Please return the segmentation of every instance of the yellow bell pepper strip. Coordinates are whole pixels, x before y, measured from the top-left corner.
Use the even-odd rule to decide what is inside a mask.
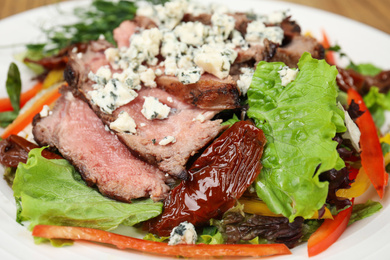
[[[50,70],[50,71],[43,82],[43,89],[45,89],[49,88],[54,85],[62,81],[64,81],[63,75],[64,71],[63,69],[52,69],[54,70]]]
[[[243,211],[247,213],[265,216],[278,217],[284,217],[280,214],[276,214],[272,212],[264,202],[259,200],[253,199],[245,199],[241,198],[238,202],[244,206]],[[328,208],[325,208],[325,212],[322,217],[322,219],[333,219],[333,217],[331,213]],[[318,211],[310,218],[313,219],[318,219]]]
[[[349,199],[358,197],[362,195],[369,187],[371,183],[363,167],[361,167],[355,179],[354,183],[351,184],[351,188],[347,189],[341,189],[336,192],[336,196],[339,197],[345,198],[349,198]]]
[[[101,230],[89,228],[62,226],[38,225],[33,228],[33,236],[51,239],[60,239],[83,240],[97,242],[114,245],[120,249],[131,249],[144,252],[170,256],[195,257],[230,256],[250,256],[254,257],[287,254],[291,254],[290,250],[283,244],[261,244],[257,245],[249,244],[221,244],[211,245],[207,244],[185,245],[176,245],[172,246],[162,242],[149,241],[117,234]]]
[[[39,113],[43,109],[44,105],[49,105],[53,103],[61,94],[58,92],[60,85],[52,88],[33,104],[28,110],[21,114],[9,125],[5,129],[1,136],[2,140],[13,134],[16,135],[24,129],[27,125],[31,123],[35,115]]]
[[[310,237],[308,241],[308,253],[309,257],[315,256],[324,251],[332,245],[339,238],[346,228],[348,224],[350,217],[351,217],[353,201],[352,200],[352,205],[346,209],[340,212],[335,216],[333,220],[329,219],[324,220],[322,224]]]
[[[43,85],[41,82],[39,82],[30,89],[20,95],[20,106],[21,108],[42,89]],[[14,110],[13,109],[11,102],[9,98],[0,98],[0,112],[10,111]]]
[[[383,198],[388,178],[387,174],[385,170],[385,166],[376,126],[375,125],[371,115],[359,93],[355,89],[349,88],[347,94],[348,92],[348,104],[350,104],[352,100],[359,105],[360,110],[365,111],[363,115],[356,119],[356,123],[358,126],[361,132],[360,144],[361,148],[361,162],[364,169],[371,182],[375,188],[380,198]]]

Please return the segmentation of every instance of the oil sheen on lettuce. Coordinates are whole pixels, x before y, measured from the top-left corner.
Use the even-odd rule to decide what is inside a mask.
[[[62,159],[52,160],[48,160],[41,156],[42,149],[37,148],[30,151],[28,160],[26,164],[20,163],[17,170],[13,186],[14,195],[19,207],[17,217],[18,222],[26,221],[30,221],[29,229],[38,224],[55,225],[63,225],[87,227],[108,230],[116,228],[120,224],[131,226],[156,216],[160,214],[162,210],[162,203],[155,203],[150,199],[139,201],[134,201],[132,204],[115,201],[103,196],[97,191],[87,186],[82,179],[80,175],[67,160]]]
[[[328,182],[319,182],[319,174],[334,168],[338,170],[345,166],[336,149],[338,143],[332,140],[336,133],[346,131],[343,112],[336,105],[337,90],[336,79],[337,69],[328,65],[325,61],[313,59],[310,54],[304,52],[298,64],[299,72],[295,80],[291,82],[286,86],[282,86],[280,77],[278,72],[284,64],[279,62],[272,63],[260,62],[257,67],[248,94],[248,101],[249,105],[248,116],[254,120],[257,127],[263,130],[267,138],[267,142],[262,160],[263,168],[255,183],[256,192],[274,213],[282,214],[291,220],[298,216],[308,218],[324,205],[328,191]]]

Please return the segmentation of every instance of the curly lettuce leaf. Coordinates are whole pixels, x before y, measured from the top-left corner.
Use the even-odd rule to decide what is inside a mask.
[[[381,72],[382,70],[382,69],[370,63],[363,63],[359,64],[352,64],[348,67],[363,75],[374,76],[375,76]]]
[[[269,63],[265,62],[259,62],[248,91],[248,99],[249,105],[248,116],[254,120],[257,127],[263,130],[266,136],[267,142],[262,159],[263,168],[255,183],[256,192],[274,213],[282,214],[292,221],[298,216],[309,218],[324,205],[328,191],[328,182],[320,182],[319,177],[320,173],[334,168],[338,170],[345,166],[336,149],[338,143],[332,140],[336,133],[346,131],[343,112],[336,105],[337,90],[336,81],[337,69],[328,65],[324,60],[320,61],[312,58],[310,54],[304,53],[298,64],[299,72],[295,80],[291,82],[286,86],[282,86],[280,77],[278,72],[284,64],[280,62]]]
[[[112,200],[102,195],[97,191],[87,186],[82,179],[80,175],[68,161],[63,159],[49,160],[41,156],[42,149],[38,148],[30,151],[28,160],[26,164],[20,163],[17,169],[13,185],[14,196],[18,206],[17,221],[30,221],[30,229],[39,224],[79,226],[107,230],[116,228],[120,224],[131,226],[159,215],[162,211],[162,203],[156,203],[149,199],[145,200],[134,201],[131,203],[124,203]]]
[[[390,92],[386,94],[382,93],[379,93],[379,88],[372,86],[368,94],[364,96],[364,101],[372,116],[377,127],[380,128],[384,125],[386,119],[385,112],[389,110],[390,110]]]

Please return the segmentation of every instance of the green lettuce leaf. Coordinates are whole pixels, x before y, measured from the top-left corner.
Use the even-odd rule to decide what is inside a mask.
[[[381,128],[385,122],[386,116],[385,118],[385,114],[386,110],[390,110],[390,92],[387,94],[379,93],[379,89],[376,87],[371,87],[369,92],[368,94],[364,96],[364,101],[372,116],[377,127]]]
[[[370,63],[363,63],[359,64],[353,64],[348,67],[351,68],[359,73],[363,75],[374,76],[378,74],[382,71],[382,69]]]
[[[337,142],[331,140],[336,133],[346,131],[343,112],[336,105],[337,90],[336,81],[337,69],[328,65],[325,61],[313,59],[310,54],[304,53],[298,64],[299,72],[295,80],[290,83],[285,87],[281,85],[281,80],[278,72],[284,64],[280,62],[269,63],[265,62],[259,62],[248,91],[248,101],[249,105],[248,116],[254,120],[257,127],[263,130],[266,136],[267,142],[262,159],[263,168],[254,184],[258,195],[274,213],[282,214],[292,221],[298,216],[308,218],[324,205],[328,191],[328,182],[319,182],[320,173],[334,168],[338,170],[346,166],[336,150]]]
[[[49,160],[41,156],[42,149],[38,148],[30,151],[28,160],[26,164],[20,163],[17,169],[13,185],[14,196],[18,206],[17,221],[30,221],[30,230],[37,224],[78,226],[108,230],[116,228],[120,224],[131,226],[159,215],[162,211],[162,203],[156,203],[149,199],[134,201],[131,203],[124,203],[112,200],[102,195],[97,191],[87,186],[73,167],[68,161],[63,159]]]
[[[224,243],[224,239],[221,233],[219,232],[217,227],[215,226],[210,226],[208,227],[204,227],[203,230],[202,234],[198,237],[198,239],[197,243],[208,244],[222,244]]]

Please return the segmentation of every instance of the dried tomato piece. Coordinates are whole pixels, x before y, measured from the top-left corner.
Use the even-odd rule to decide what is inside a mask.
[[[26,163],[28,156],[28,152],[33,149],[40,147],[19,136],[15,135],[11,135],[5,139],[0,142],[0,163],[5,166],[10,167],[18,167],[19,162]],[[42,152],[42,156],[48,159],[62,159],[62,157],[45,149]]]
[[[178,186],[174,188],[164,203],[164,211],[160,216],[148,222],[147,226],[150,232],[163,236],[168,236],[173,228],[184,221],[190,222],[196,226],[207,224],[209,219],[221,217],[223,213],[233,206],[235,202],[244,192],[255,179],[259,173],[262,167],[260,161],[266,140],[263,132],[248,121],[241,121],[236,123],[222,134],[219,138],[214,141],[193,164],[189,170],[189,179],[181,182]]]

